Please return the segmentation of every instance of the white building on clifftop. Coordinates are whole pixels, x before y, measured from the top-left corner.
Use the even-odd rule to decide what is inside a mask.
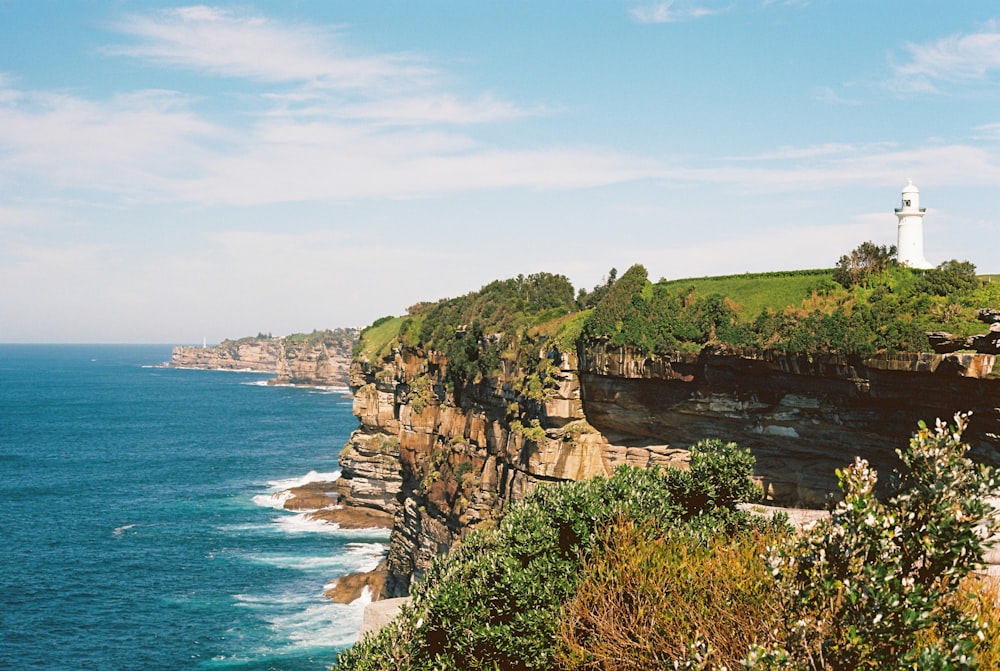
[[[899,262],[913,268],[926,269],[934,267],[924,257],[922,220],[927,208],[919,208],[919,191],[909,179],[908,184],[902,188],[902,206],[894,210],[898,220],[897,257]]]

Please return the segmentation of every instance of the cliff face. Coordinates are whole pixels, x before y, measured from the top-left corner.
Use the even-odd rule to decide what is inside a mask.
[[[171,366],[178,367],[218,370],[248,370],[271,373],[276,371],[277,361],[282,352],[277,339],[245,341],[226,341],[217,346],[209,347],[177,346],[172,350]]]
[[[352,349],[358,333],[352,329],[339,329],[335,331],[315,332],[311,334],[272,338],[248,338],[236,341],[225,341],[214,347],[174,347],[171,365],[177,367],[220,370],[246,370],[276,374],[273,384],[295,384],[342,387],[348,386]]]
[[[974,411],[967,437],[979,458],[1000,464],[1000,379],[990,377],[995,357],[981,354],[922,355],[863,358],[790,356],[766,352],[705,351],[698,355],[651,359],[624,348],[599,345],[578,353],[554,354],[554,371],[541,401],[515,392],[516,370],[460,388],[457,400],[447,381],[447,361],[440,354],[401,350],[377,363],[355,362],[350,370],[355,412],[361,423],[340,457],[343,475],[338,488],[343,504],[379,509],[395,515],[384,596],[406,595],[412,578],[420,578],[435,558],[506,503],[518,500],[539,482],[582,479],[609,472],[624,462],[639,466],[686,463],[688,447],[701,438],[716,437],[750,448],[757,458],[757,475],[771,503],[819,508],[837,490],[835,472],[861,454],[886,474],[919,420],[949,419],[958,411]],[[513,422],[512,403],[523,410]]]
[[[799,356],[770,352],[704,351],[699,355],[669,360],[643,357],[624,348],[595,347],[584,352],[580,366],[588,420],[607,436],[622,436],[631,441],[650,439],[685,447],[706,436],[731,440],[751,449],[757,460],[756,472],[770,501],[787,506],[819,507],[838,490],[834,470],[848,464],[856,454],[868,459],[878,470],[888,474],[897,464],[896,449],[903,447],[921,419],[931,424],[938,418],[950,421],[956,412],[974,412],[966,437],[978,459],[1000,464],[1000,379],[990,377],[996,357],[982,354],[925,354],[846,357],[831,355]]]

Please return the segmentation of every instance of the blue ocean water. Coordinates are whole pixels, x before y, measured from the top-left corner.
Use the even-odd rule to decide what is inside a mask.
[[[343,532],[277,508],[270,495],[293,482],[337,473],[337,455],[356,423],[344,393],[263,385],[263,375],[150,367],[170,358],[170,346],[0,346],[0,669],[271,669],[288,671],[325,669],[357,635],[364,604],[337,605],[322,597],[324,585],[344,573],[372,568],[384,551],[387,532]]]

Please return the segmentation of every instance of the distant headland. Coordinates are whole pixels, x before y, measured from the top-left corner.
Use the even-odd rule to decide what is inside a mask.
[[[265,334],[233,340],[225,340],[214,346],[177,346],[173,350],[169,367],[271,373],[276,376],[270,383],[343,388],[347,389],[352,352],[360,330],[351,328],[338,328],[284,336],[273,336]]]

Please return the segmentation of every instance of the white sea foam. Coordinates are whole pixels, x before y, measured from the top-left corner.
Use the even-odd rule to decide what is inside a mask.
[[[364,586],[360,595],[358,598],[350,602],[350,606],[366,606],[372,602],[372,590],[368,585]]]
[[[342,529],[339,524],[311,517],[311,510],[282,516],[272,520],[278,528],[287,533],[294,534],[315,533],[334,534],[342,537],[363,539],[376,541],[388,538],[389,533],[388,529],[375,527],[367,529]]]
[[[301,611],[277,617],[270,621],[275,631],[284,634],[297,648],[309,648],[347,645],[356,641],[363,621],[364,605],[356,602],[351,604],[338,604],[330,602],[312,605]]]
[[[385,548],[384,544],[375,542],[364,543],[358,542],[352,542],[346,544],[344,548],[344,554],[355,556],[372,557],[380,557],[384,552]]]
[[[335,533],[340,531],[340,525],[320,519],[315,519],[310,516],[311,510],[290,515],[272,519],[284,531],[290,533]]]
[[[118,527],[113,530],[113,536],[117,537],[121,537],[125,531],[135,528],[138,525],[134,524],[126,524]]]
[[[254,503],[262,507],[267,507],[282,510],[286,501],[294,497],[289,491],[279,491],[269,494],[262,494],[253,496],[252,499]]]
[[[317,482],[332,482],[337,480],[342,475],[340,470],[329,472],[325,472],[309,471],[306,475],[296,478],[268,481],[267,484],[272,490],[285,490],[298,487]]]
[[[360,556],[348,556],[335,553],[317,556],[270,553],[250,555],[252,562],[282,568],[287,568],[303,572],[330,574],[343,574],[368,571],[374,568],[385,551],[383,546],[376,557]]]
[[[239,533],[249,532],[262,533],[274,531],[274,525],[270,523],[264,523],[246,522],[248,523],[228,524],[220,525],[216,527],[219,531]]]
[[[340,604],[332,602],[320,595],[303,596],[297,593],[277,594],[235,594],[236,605],[254,610],[260,618],[266,621],[278,645],[269,646],[269,653],[279,657],[283,653],[293,653],[310,648],[327,648],[348,645],[357,641],[363,619],[364,603],[357,601],[351,604]]]
[[[309,393],[324,394],[349,394],[351,390],[347,387],[335,386],[317,386],[310,388]]]
[[[162,364],[158,364],[152,367],[165,368],[170,368],[180,370],[204,370],[216,372],[265,374],[274,374],[269,371],[257,370],[249,367],[239,368],[225,368],[221,367],[211,368],[207,368],[203,366],[188,366],[174,365],[170,362],[165,362]]]

